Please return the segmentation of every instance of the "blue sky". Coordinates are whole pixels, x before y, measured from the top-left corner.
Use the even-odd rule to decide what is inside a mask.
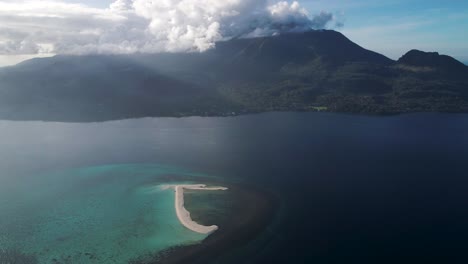
[[[309,11],[311,15],[325,11],[332,12],[338,20],[344,23],[343,27],[338,29],[353,41],[364,47],[381,53],[393,59],[397,59],[411,49],[418,49],[426,51],[435,51],[452,56],[464,62],[468,62],[468,0],[334,0],[299,0],[300,4]],[[106,8],[115,0],[61,0],[65,2],[86,4],[91,7]],[[7,56],[0,55],[0,66],[14,63],[32,57],[28,55]],[[13,0],[0,0],[8,2]]]
[[[419,49],[427,51],[436,51],[453,56],[464,61],[468,61],[468,1],[464,0],[381,0],[377,1],[363,0],[303,0],[302,4],[311,12],[318,10],[327,10],[336,14],[344,20],[345,26],[340,30],[352,40],[365,47],[379,52],[396,59],[410,49]]]
[[[456,57],[461,60],[468,62],[468,0],[344,0],[300,0],[299,2],[311,13],[317,13],[323,10],[332,12],[344,22],[344,28],[338,29],[355,42],[366,48],[374,50],[392,58],[397,59],[410,49],[420,49],[426,51],[435,51]],[[81,2],[98,7],[108,6],[113,0],[81,0]],[[66,0],[72,3],[73,0]]]

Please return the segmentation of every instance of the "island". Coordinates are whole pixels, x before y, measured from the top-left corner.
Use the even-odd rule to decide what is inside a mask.
[[[181,218],[182,214],[177,214],[178,220],[187,228],[193,231],[186,223],[196,221],[196,225],[203,223],[216,223],[217,229],[212,229],[200,243],[194,243],[182,244],[154,254],[142,256],[133,260],[130,264],[158,264],[209,263],[215,259],[222,263],[225,257],[229,259],[230,254],[225,254],[235,249],[239,252],[252,249],[251,242],[259,238],[266,239],[275,234],[267,232],[277,215],[281,202],[278,196],[268,190],[248,184],[219,181],[212,178],[199,177],[195,180],[170,175],[165,181],[153,186],[159,190],[166,191],[173,191],[176,197],[184,199],[185,204],[179,200],[175,202],[175,206],[181,208],[180,213],[187,209],[188,219]],[[199,202],[208,202],[205,198],[198,200],[194,197],[200,197],[206,194],[216,196],[224,200],[224,208],[219,208],[223,212],[214,218],[207,213],[212,209],[199,209]],[[213,193],[205,193],[213,190]],[[225,192],[216,191],[230,190]],[[196,183],[207,183],[205,185]]]
[[[190,213],[184,206],[184,189],[195,190],[207,190],[212,191],[225,190],[228,188],[224,187],[208,187],[203,184],[193,184],[191,185],[167,185],[163,186],[163,189],[167,189],[170,188],[174,189],[175,193],[175,208],[177,216],[182,225],[191,230],[198,233],[205,234],[210,234],[218,230],[218,226],[214,225],[208,226],[204,226],[199,224],[191,219]]]
[[[331,30],[312,30],[305,32],[247,39],[234,39],[218,42],[214,48],[202,53],[172,53],[117,55],[90,55],[82,56],[60,55],[49,58],[37,58],[9,67],[0,68],[0,119],[87,122],[147,117],[228,116],[275,111],[337,112],[384,115],[417,112],[468,112],[468,67],[454,58],[434,52],[411,50],[397,60],[393,60],[356,44],[339,32]]]

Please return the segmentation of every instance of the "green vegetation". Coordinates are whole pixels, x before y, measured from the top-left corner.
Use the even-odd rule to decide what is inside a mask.
[[[119,56],[57,56],[53,58],[31,60],[14,67],[0,69],[0,119],[32,119],[74,121],[91,121],[150,116],[201,116],[228,115],[268,111],[325,111],[379,114],[393,114],[419,111],[464,112],[468,111],[468,67],[448,56],[412,50],[397,61],[392,61],[384,56],[360,47],[338,32],[325,30],[253,39],[237,39],[218,43],[216,49],[201,53],[177,54],[142,54]]]

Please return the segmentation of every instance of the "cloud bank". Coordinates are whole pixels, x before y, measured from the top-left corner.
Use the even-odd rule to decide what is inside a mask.
[[[247,0],[116,0],[107,8],[95,8],[80,4],[72,4],[54,0],[37,1],[0,0],[0,54],[37,54],[44,53],[67,54],[105,54],[112,53],[121,54],[141,52],[149,53],[160,52],[179,52],[204,51],[214,47],[215,42],[237,37],[248,37],[267,36],[290,32],[301,32],[313,29],[321,29],[338,25],[331,13],[323,12],[312,15],[296,1]]]

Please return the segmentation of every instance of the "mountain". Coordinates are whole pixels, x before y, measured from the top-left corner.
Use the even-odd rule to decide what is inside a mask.
[[[203,86],[170,77],[159,73],[153,69],[140,63],[132,61],[131,57],[113,56],[57,56],[52,58],[36,59],[22,63],[13,67],[4,68],[0,73],[0,117],[8,119],[30,119],[90,121],[149,116],[168,116],[176,114],[182,115],[201,114],[209,110],[205,106],[215,107],[223,102],[222,98],[213,99],[212,91]]]
[[[466,73],[467,68],[466,65],[449,56],[441,55],[436,52],[425,52],[417,50],[411,50],[398,60],[398,64],[405,65],[412,67],[418,67],[427,68],[425,69],[447,74],[451,74],[454,78],[462,74]]]
[[[249,39],[236,39],[217,43],[216,48],[203,53],[174,53],[119,55],[61,56],[29,60],[12,67],[0,68],[0,119],[90,121],[151,116],[221,115],[268,111],[330,111],[377,114],[391,114],[418,111],[446,111],[463,112],[468,110],[468,67],[448,56],[412,50],[396,61],[357,45],[338,32],[330,30],[319,30],[307,32]]]

